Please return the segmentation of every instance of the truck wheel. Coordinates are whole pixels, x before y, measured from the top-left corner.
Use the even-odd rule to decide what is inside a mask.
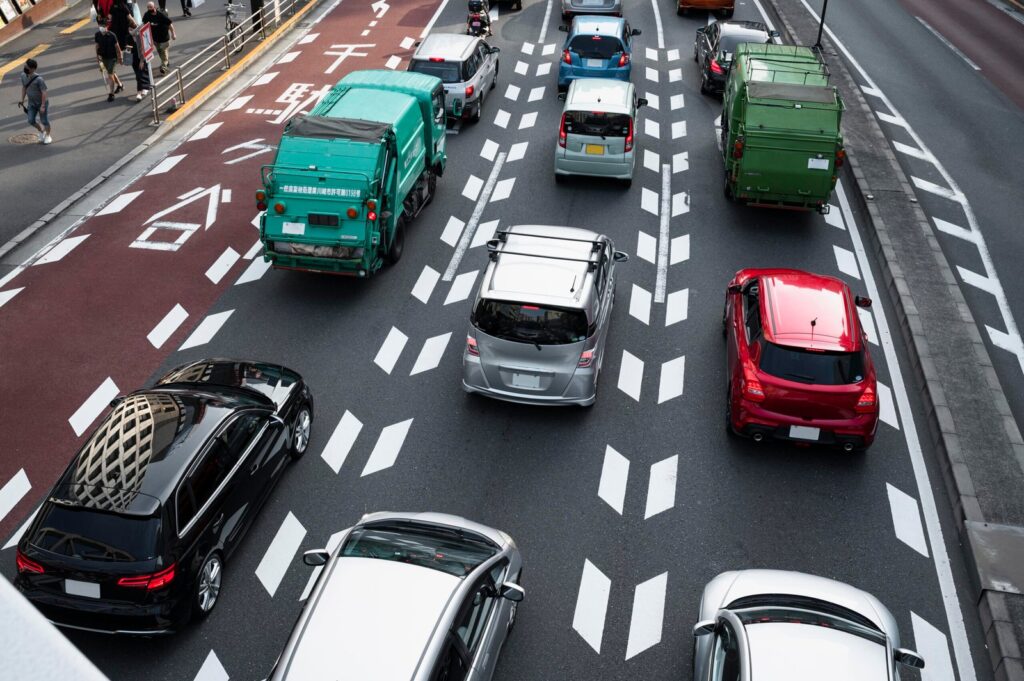
[[[726,175],[724,187],[724,195],[726,199],[730,201],[734,201],[734,197],[728,175],[727,173]]]
[[[685,8],[681,7],[677,5],[676,11],[677,15],[684,16],[688,14],[688,10]]]
[[[394,265],[400,260],[404,250],[405,232],[405,225],[406,221],[404,211],[398,220],[391,244],[385,256],[385,259],[389,265]]]
[[[436,190],[437,178],[437,173],[432,169],[428,171],[427,187],[428,195],[425,205],[429,205],[433,201]]]

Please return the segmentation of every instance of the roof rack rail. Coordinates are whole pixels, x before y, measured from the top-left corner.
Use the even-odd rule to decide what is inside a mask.
[[[500,244],[507,243],[507,236],[510,234],[514,236],[525,236],[586,243],[592,244],[592,252],[598,252],[602,246],[600,242],[588,239],[566,238],[544,235],[516,233],[518,232],[498,231],[498,237],[487,241],[488,256],[491,261],[497,261],[498,255],[503,254],[546,259],[585,263],[588,265],[588,271],[595,271],[600,261],[588,258],[575,258],[563,256],[547,255],[532,253],[502,250],[498,250]]]
[[[597,240],[547,235],[534,234],[518,232],[514,232],[507,230],[501,230],[497,232],[497,239],[503,243],[506,242],[509,235],[516,236],[523,236],[535,238],[549,239],[561,241],[570,241],[584,243],[589,243],[592,247],[592,251],[598,251],[602,248],[603,244]]]

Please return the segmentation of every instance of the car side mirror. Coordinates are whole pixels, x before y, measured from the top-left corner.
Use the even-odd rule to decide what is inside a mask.
[[[699,39],[705,32],[705,27],[701,27],[701,28],[696,29],[696,34]]]
[[[570,30],[569,29],[568,25],[558,25],[558,30],[562,32],[567,32]]]
[[[627,253],[620,251],[614,251],[613,256],[613,260],[616,262],[624,262],[628,261],[629,257]]]
[[[498,47],[490,47],[488,51],[492,54],[500,53],[501,49]]]
[[[521,602],[525,597],[525,590],[519,585],[510,582],[506,582],[501,585],[499,592],[501,597],[513,602]]]
[[[730,294],[739,294],[742,292],[742,288],[740,284],[730,284],[727,288],[727,292]]]
[[[284,427],[286,425],[284,420],[280,416],[276,414],[272,414],[270,417],[270,422],[278,426]]]
[[[707,635],[713,632],[715,628],[715,620],[701,620],[693,628],[693,637],[699,637]]]
[[[115,408],[126,398],[123,396],[117,396],[109,402],[110,408]]]
[[[565,100],[567,96],[567,92],[565,91],[560,91],[562,92],[558,92],[557,97],[560,101],[565,101]]]
[[[638,98],[637,100],[637,104],[636,104],[638,108],[640,107],[647,106],[648,104],[648,99],[644,98]]]
[[[414,46],[417,47],[419,47],[421,43],[422,42],[418,40],[414,42]]]
[[[639,29],[632,29],[631,32],[631,36],[636,36],[641,35],[642,31]]]
[[[894,651],[894,659],[902,665],[917,669],[925,669],[925,661],[923,657],[915,651],[909,649],[899,648]]]
[[[870,308],[872,304],[872,301],[869,297],[859,296],[855,296],[855,303],[858,307],[865,308]]]
[[[313,567],[323,566],[328,562],[330,555],[326,549],[316,549],[304,552],[302,560],[305,565]]]
[[[780,37],[780,32],[776,30],[770,30],[769,33],[769,37],[774,38]]]

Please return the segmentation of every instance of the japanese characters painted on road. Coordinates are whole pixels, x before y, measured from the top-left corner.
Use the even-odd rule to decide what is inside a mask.
[[[147,22],[142,24],[139,30],[139,34],[141,45],[141,57],[148,62],[151,58],[154,52],[155,48],[152,35],[151,23]]]
[[[323,98],[330,91],[331,87],[326,85],[316,89],[313,83],[292,83],[286,89],[283,94],[276,99],[276,103],[287,105],[282,109],[251,109],[246,112],[262,115],[271,115],[275,117],[267,121],[275,125],[283,125],[295,115],[301,113],[306,113],[314,108]]]
[[[373,49],[377,44],[332,44],[329,50],[324,51],[325,56],[333,56],[337,57],[333,63],[326,69],[324,73],[331,74],[349,57],[366,57],[370,53],[366,52],[356,51],[362,49]]]

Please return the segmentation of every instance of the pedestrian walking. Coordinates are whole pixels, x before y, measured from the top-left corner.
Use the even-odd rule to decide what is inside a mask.
[[[253,34],[255,35],[261,33],[263,16],[263,7],[264,5],[263,0],[250,0],[251,11],[255,18],[253,22]]]
[[[150,80],[148,65],[142,57],[139,45],[141,41],[137,41],[135,32],[131,32],[128,37],[128,43],[127,47],[131,55],[132,61],[132,66],[136,79],[137,93],[134,99],[138,102],[142,101],[148,94],[152,86]]]
[[[100,65],[100,69],[108,89],[107,102],[113,102],[115,94],[123,91],[123,85],[115,71],[117,63],[122,61],[123,53],[116,37],[109,29],[106,22],[100,24],[99,29],[95,35],[97,60]]]
[[[122,51],[126,49],[130,31],[136,29],[137,25],[132,15],[131,7],[127,4],[126,0],[114,0],[110,15],[109,30],[114,34],[117,39],[118,44]]]
[[[163,10],[158,11],[154,2],[150,1],[147,6],[147,11],[142,18],[143,22],[151,25],[153,40],[161,62],[160,72],[163,76],[171,66],[169,58],[169,44],[171,40],[176,40],[176,35],[172,20]]]
[[[191,13],[189,8],[193,6],[192,0],[181,0],[181,5],[183,16],[187,17],[191,17]]]
[[[109,18],[113,4],[113,0],[93,0],[93,5],[95,9],[97,17],[97,21],[101,21],[104,19]]]
[[[42,76],[36,72],[38,67],[36,60],[30,58],[26,60],[21,79],[23,89],[19,105],[26,111],[28,124],[39,131],[39,141],[44,144],[50,144],[52,140],[50,123],[48,119],[49,101],[46,84]]]

